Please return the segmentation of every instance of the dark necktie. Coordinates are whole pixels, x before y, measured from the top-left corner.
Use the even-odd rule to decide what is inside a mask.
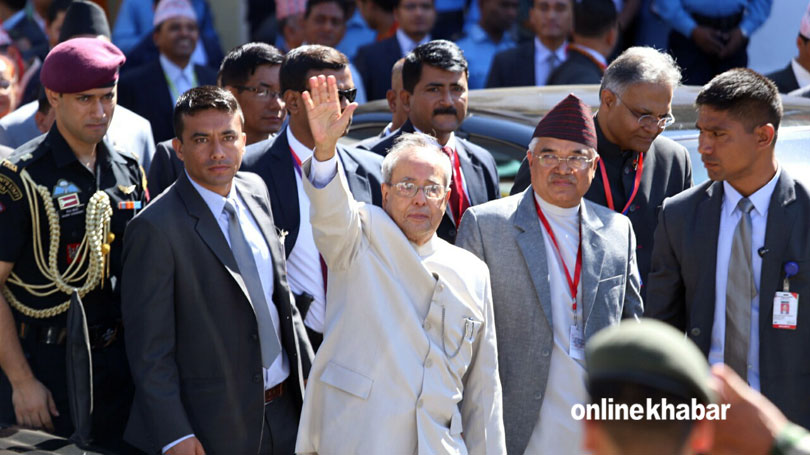
[[[451,179],[450,183],[451,193],[449,202],[456,226],[460,225],[460,221],[463,214],[470,205],[468,198],[464,192],[460,168],[456,151],[450,147],[444,146],[441,150],[449,157],[451,164]]]
[[[237,211],[231,201],[227,201],[224,208],[228,215],[228,229],[231,242],[231,249],[243,280],[246,286],[257,319],[262,357],[262,363],[265,368],[269,368],[280,353],[281,348],[263,290],[252,250],[246,239],[239,223]]]
[[[751,236],[752,224],[750,215],[753,205],[748,198],[742,198],[737,206],[741,213],[741,217],[734,232],[728,270],[728,278],[726,292],[726,322],[724,346],[724,362],[730,366],[742,379],[747,379],[748,354],[750,339],[751,307],[752,300],[757,294],[754,279],[751,257]]]

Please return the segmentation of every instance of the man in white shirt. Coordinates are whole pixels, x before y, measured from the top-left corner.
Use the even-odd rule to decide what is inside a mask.
[[[435,236],[449,199],[450,161],[423,136],[412,134],[403,137],[383,162],[383,209],[357,202],[350,196],[335,147],[356,105],[349,105],[341,116],[335,77],[319,76],[310,80],[311,93],[303,94],[316,147],[313,157],[304,163],[305,189],[313,205],[311,218],[317,246],[323,254],[333,279],[329,288],[325,335],[307,390],[295,452],[305,454],[368,454],[385,453],[430,455],[467,453],[474,454],[505,454],[492,303],[487,268],[473,256]]]
[[[135,398],[125,438],[144,452],[173,454],[237,454],[288,455],[293,452],[304,386],[313,353],[289,291],[283,247],[275,231],[266,188],[259,176],[238,172],[247,139],[242,131],[243,118],[235,97],[225,89],[207,86],[193,89],[180,97],[174,116],[178,136],[172,144],[186,167],[177,182],[136,217],[137,221],[128,225],[124,240],[122,288],[122,306],[127,352],[136,389]]]
[[[635,250],[635,237],[630,221],[620,214],[583,198],[591,183],[597,166],[596,133],[591,111],[579,98],[569,95],[539,121],[527,153],[533,184],[522,193],[468,209],[461,223],[456,243],[485,261],[490,269],[503,394],[507,449],[509,454],[579,453],[582,440],[582,424],[571,417],[572,405],[586,403],[588,398],[585,386],[584,349],[592,335],[604,327],[618,324],[621,318],[641,317],[642,310]]]
[[[795,39],[795,43],[798,53],[797,57],[791,60],[785,68],[766,75],[769,78],[776,84],[781,93],[789,93],[804,87],[810,86],[810,3],[801,19],[799,32]]]
[[[216,85],[216,74],[214,70],[204,66],[196,65],[190,60],[199,37],[197,18],[193,8],[187,0],[161,0],[155,9],[153,39],[159,51],[158,59],[131,70],[122,77],[118,93],[118,102],[150,121],[155,142],[161,142],[175,137],[172,127],[172,109],[180,94],[198,85]]]
[[[263,178],[268,187],[276,226],[280,229],[288,262],[290,286],[310,334],[310,339],[317,351],[324,328],[324,317],[327,306],[326,291],[329,283],[328,270],[315,245],[309,220],[310,201],[303,189],[301,163],[311,156],[315,147],[301,97],[309,77],[320,74],[333,75],[337,79],[343,107],[352,103],[355,88],[345,55],[330,47],[315,45],[303,45],[292,50],[284,57],[279,72],[282,96],[288,113],[288,126],[281,130],[275,139],[258,142],[248,148],[242,164],[242,170],[254,172]],[[350,189],[357,200],[378,205],[381,203],[380,174],[381,157],[367,151],[340,147],[338,152]]]
[[[529,20],[536,37],[531,41],[496,54],[492,61],[485,87],[534,86],[541,86],[547,83],[548,78],[555,69],[566,60],[567,39],[573,28],[573,0],[534,0],[529,13]]]
[[[810,372],[810,311],[798,311],[800,295],[810,295],[807,276],[810,271],[810,195],[807,186],[793,179],[779,164],[775,154],[775,142],[783,111],[781,99],[775,83],[749,69],[735,69],[715,76],[697,96],[699,141],[698,150],[711,180],[664,201],[655,233],[652,268],[648,280],[648,316],[664,320],[687,334],[701,349],[711,364],[726,363],[755,389],[774,402],[789,419],[805,427],[810,426],[810,400],[803,399],[807,394],[807,376]]]

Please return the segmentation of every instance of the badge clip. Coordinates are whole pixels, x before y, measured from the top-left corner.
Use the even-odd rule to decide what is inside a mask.
[[[799,267],[797,263],[793,261],[790,261],[784,264],[785,277],[783,283],[783,292],[789,292],[789,279],[794,276],[798,274],[799,270]]]

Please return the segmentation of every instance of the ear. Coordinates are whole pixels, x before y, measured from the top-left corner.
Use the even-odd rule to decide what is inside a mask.
[[[410,114],[411,109],[410,108],[410,103],[412,95],[411,93],[406,90],[402,89],[404,90],[401,90],[399,96],[402,103],[403,108],[406,113]]]
[[[619,27],[617,23],[609,30],[605,37],[605,42],[609,47],[610,49],[614,49],[617,43],[619,35]]]
[[[758,146],[766,148],[771,147],[773,144],[776,133],[776,129],[774,127],[771,123],[768,123],[755,128],[754,133],[756,136]]]
[[[609,110],[614,107],[617,100],[616,96],[611,90],[605,89],[600,90],[600,100],[601,108],[606,108]]]
[[[38,129],[42,134],[46,133],[50,129],[46,124],[45,126],[45,121],[47,116],[40,112],[41,111],[36,111],[35,114],[35,122]]]
[[[56,108],[59,103],[60,99],[59,98],[59,94],[49,89],[45,88],[46,96],[50,105],[53,107],[51,108]]]
[[[291,115],[297,115],[304,108],[301,104],[302,97],[300,93],[294,90],[286,90],[283,95],[283,99],[287,109]]]
[[[712,447],[714,442],[714,421],[703,419],[694,422],[689,438],[689,446],[694,453],[708,453]]]
[[[398,99],[397,94],[393,89],[388,89],[386,93],[386,98],[388,103],[389,109],[394,114],[397,110],[397,103]]]
[[[597,453],[600,446],[601,428],[598,422],[587,420],[582,421],[584,431],[583,440],[583,448],[590,453]]]
[[[223,87],[226,89],[235,97],[239,94],[239,90],[234,87],[229,85],[227,85]]]
[[[184,159],[182,147],[182,142],[176,137],[172,139],[172,146],[177,156],[180,161],[184,161]]]

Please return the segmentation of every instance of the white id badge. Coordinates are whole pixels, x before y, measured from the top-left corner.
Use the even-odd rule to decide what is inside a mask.
[[[796,330],[797,325],[798,302],[799,298],[798,293],[790,292],[776,292],[774,300],[773,311],[773,328]]]
[[[582,333],[576,325],[570,325],[569,348],[569,355],[572,359],[584,361],[585,360],[584,351],[585,345],[585,341],[584,337]]]

